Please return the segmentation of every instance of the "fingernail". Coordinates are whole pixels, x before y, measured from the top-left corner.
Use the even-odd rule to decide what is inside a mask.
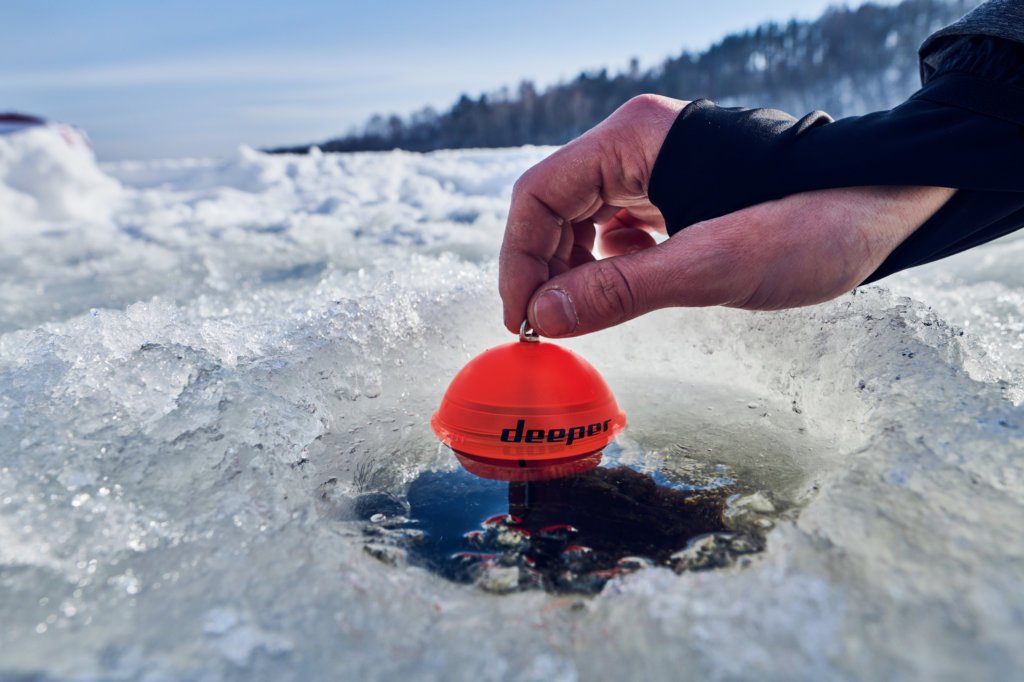
[[[566,293],[558,289],[550,289],[541,295],[534,304],[533,315],[537,327],[536,331],[547,336],[561,336],[574,332],[578,325],[578,318],[570,300]]]

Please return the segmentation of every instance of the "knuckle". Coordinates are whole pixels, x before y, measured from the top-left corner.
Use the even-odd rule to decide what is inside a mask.
[[[521,197],[523,193],[527,191],[533,185],[532,177],[534,173],[533,168],[530,168],[523,173],[515,182],[512,189],[512,194],[513,198]]]
[[[550,157],[526,169],[518,178],[513,185],[512,190],[512,195],[514,199],[519,198],[533,194],[535,190],[543,189],[544,184],[543,179],[545,175],[545,167],[551,165],[552,161]]]
[[[631,97],[624,105],[626,107],[630,110],[646,110],[651,108],[658,102],[658,97],[652,94],[646,93]]]
[[[591,305],[601,318],[613,323],[618,323],[632,318],[636,309],[636,302],[628,279],[615,259],[601,260],[595,269],[592,285],[588,290]]]
[[[622,107],[623,113],[635,117],[640,117],[645,118],[662,115],[666,110],[666,99],[662,96],[648,93],[634,96],[628,100]]]

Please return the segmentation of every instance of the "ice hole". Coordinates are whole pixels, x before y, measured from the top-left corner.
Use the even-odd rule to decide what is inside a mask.
[[[765,546],[765,535],[789,509],[775,502],[770,491],[752,490],[736,481],[724,465],[689,460],[681,467],[679,455],[666,470],[644,471],[620,463],[621,450],[613,445],[606,464],[583,472],[548,480],[508,481],[483,478],[461,468],[444,471],[424,470],[409,484],[401,496],[372,491],[356,496],[353,508],[361,523],[366,552],[387,564],[421,566],[455,582],[469,584],[488,592],[507,593],[536,589],[557,593],[597,593],[612,579],[656,565],[680,572],[744,565]]]

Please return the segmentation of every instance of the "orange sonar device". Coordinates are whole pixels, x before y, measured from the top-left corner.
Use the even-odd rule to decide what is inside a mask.
[[[502,480],[539,480],[577,473],[593,468],[600,460],[600,452],[623,428],[626,420],[606,383],[597,371],[580,356],[557,345],[541,342],[536,334],[528,331],[524,321],[519,341],[505,344],[485,351],[466,364],[452,380],[431,423],[439,439],[454,450],[459,460],[471,473]]]

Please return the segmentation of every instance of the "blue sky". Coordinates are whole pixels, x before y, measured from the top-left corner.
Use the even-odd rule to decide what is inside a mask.
[[[590,68],[624,69],[634,55],[645,69],[686,49],[701,51],[727,34],[770,20],[813,19],[832,3],[827,0],[567,0],[518,0],[513,3],[456,0],[371,2],[300,0],[285,2],[110,0],[6,0],[0,14],[0,110],[29,112],[79,125],[89,133],[99,157],[106,160],[229,155],[240,143],[258,147],[319,141],[343,134],[376,112],[407,114],[427,104],[444,111],[463,91],[473,96],[530,79],[542,88]]]

